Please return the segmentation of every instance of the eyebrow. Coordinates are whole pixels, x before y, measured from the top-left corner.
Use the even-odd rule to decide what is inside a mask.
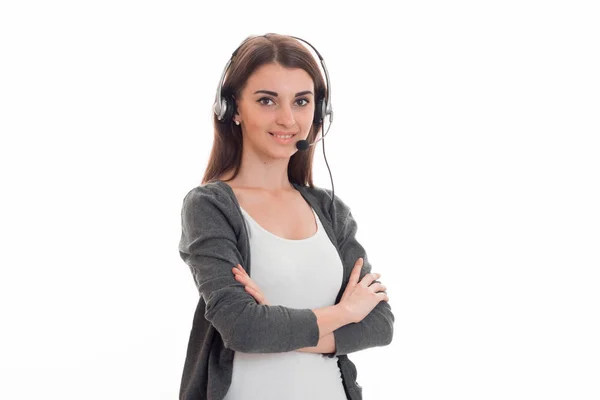
[[[258,90],[253,94],[263,93],[276,97],[278,96],[278,93],[272,91],[264,90]],[[296,97],[308,94],[314,94],[310,91],[309,90],[305,91],[302,91],[295,94],[295,98]]]

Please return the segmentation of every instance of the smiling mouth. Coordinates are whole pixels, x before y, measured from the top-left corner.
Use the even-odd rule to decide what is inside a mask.
[[[276,135],[270,132],[269,133],[270,135],[275,137],[277,138],[286,139],[294,137],[297,134],[281,135]]]

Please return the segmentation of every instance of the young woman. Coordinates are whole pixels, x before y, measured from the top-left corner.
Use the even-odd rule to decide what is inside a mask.
[[[315,187],[312,182],[313,145],[322,127],[323,120],[331,114],[330,90],[326,68],[321,58],[327,81],[327,86],[316,61],[298,38],[274,34],[247,38],[234,53],[224,69],[215,99],[214,142],[202,183],[185,195],[182,208],[182,233],[179,248],[181,257],[190,268],[200,295],[193,321],[181,383],[180,398],[188,400],[362,399],[362,389],[356,381],[357,371],[347,354],[377,346],[385,346],[392,342],[394,318],[384,284],[375,280],[381,275],[372,271],[364,249],[356,240],[357,225],[348,206],[330,190]]]

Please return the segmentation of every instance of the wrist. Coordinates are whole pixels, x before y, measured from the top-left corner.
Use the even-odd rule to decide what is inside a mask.
[[[349,309],[344,303],[340,302],[334,306],[336,307],[340,317],[344,324],[345,325],[356,322],[353,319]]]
[[[320,338],[317,346],[313,347],[307,347],[299,349],[296,351],[311,353],[328,354],[335,353],[336,350],[334,333],[332,332]]]

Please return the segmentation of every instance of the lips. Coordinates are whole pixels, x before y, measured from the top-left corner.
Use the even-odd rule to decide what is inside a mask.
[[[292,135],[292,137],[296,135],[298,133],[286,132],[269,132],[270,135],[275,136],[287,136]]]
[[[273,137],[274,141],[280,144],[285,145],[286,145],[293,142],[295,140],[294,138],[296,134],[290,134],[293,136],[285,138],[276,135],[270,132],[268,133]]]

